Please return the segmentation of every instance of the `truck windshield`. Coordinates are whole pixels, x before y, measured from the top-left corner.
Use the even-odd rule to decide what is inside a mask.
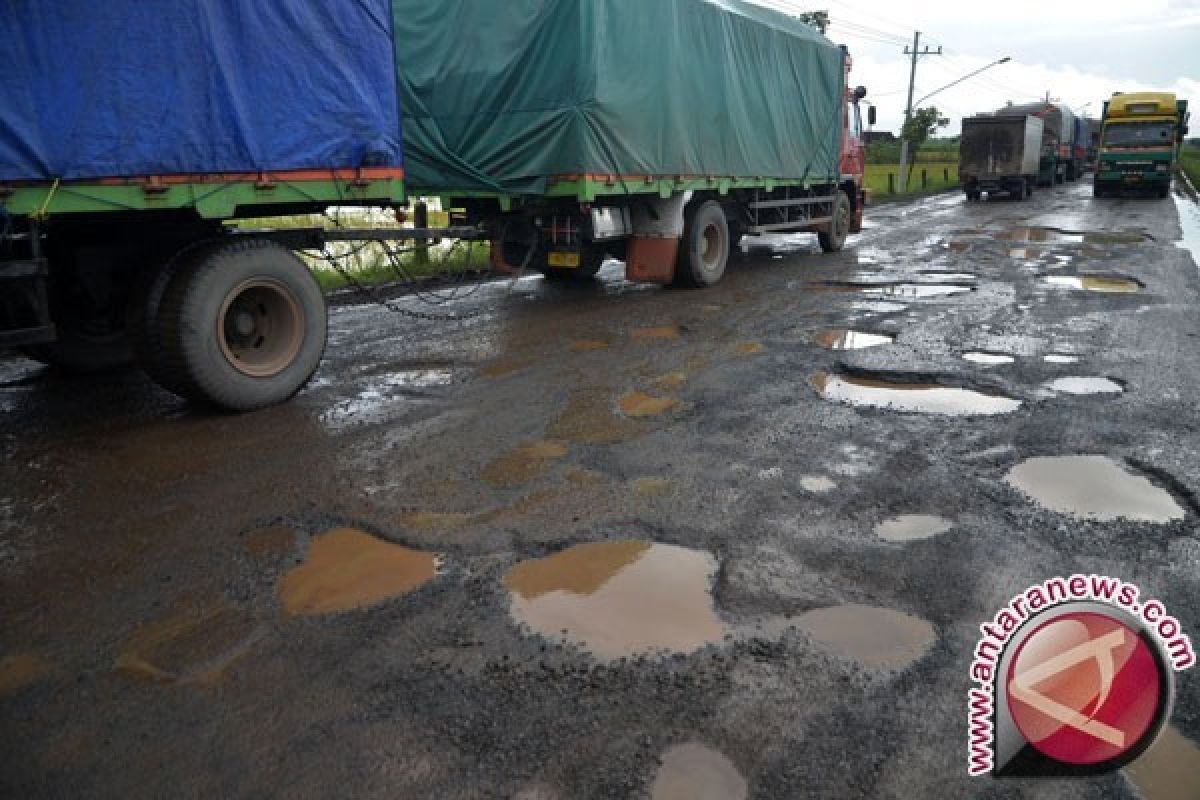
[[[1111,123],[1104,128],[1103,139],[1103,146],[1142,147],[1170,145],[1172,141],[1172,125],[1164,122],[1122,122]]]

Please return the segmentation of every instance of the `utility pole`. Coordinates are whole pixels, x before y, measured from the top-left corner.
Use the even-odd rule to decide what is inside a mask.
[[[919,40],[921,35],[920,31],[915,31],[913,45],[911,51],[906,47],[904,53],[911,56],[910,80],[908,88],[907,101],[905,116],[905,128],[901,132],[901,155],[899,185],[899,192],[904,193],[907,187],[907,170],[909,150],[909,142],[906,134],[906,130],[911,119],[913,110],[912,105],[915,82],[915,76],[918,57],[922,55],[942,55],[942,49],[940,45],[936,51],[931,51],[927,45],[924,51],[920,50]]]

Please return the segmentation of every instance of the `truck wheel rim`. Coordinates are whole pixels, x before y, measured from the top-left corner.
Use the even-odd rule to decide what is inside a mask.
[[[295,359],[303,342],[304,314],[293,293],[282,283],[269,279],[254,278],[244,281],[227,294],[217,319],[217,338],[224,356],[235,369],[248,376],[262,378],[274,376],[288,367]]]
[[[709,222],[703,230],[700,242],[700,252],[701,260],[706,271],[712,271],[720,265],[722,244],[722,233],[718,225]]]

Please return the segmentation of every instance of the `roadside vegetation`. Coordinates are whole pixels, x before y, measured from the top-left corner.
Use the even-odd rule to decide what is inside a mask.
[[[901,199],[958,188],[958,141],[956,137],[943,139],[933,138],[927,139],[917,151],[912,161],[907,193],[902,195],[898,193],[900,182],[899,177],[900,145],[899,140],[876,142],[868,145],[865,183],[874,201]]]
[[[1181,150],[1180,159],[1180,167],[1186,175],[1194,188],[1200,189],[1200,142],[1189,140]]]
[[[434,240],[422,249],[409,242],[331,242],[324,251],[297,251],[308,265],[325,293],[349,287],[352,283],[371,285],[426,280],[440,276],[490,270],[490,253],[487,243],[458,243]],[[341,228],[404,228],[412,224],[398,222],[392,212],[386,209],[332,208],[325,214],[282,216],[233,221],[237,227],[250,229]],[[430,209],[428,224],[432,227],[448,227],[448,212]]]

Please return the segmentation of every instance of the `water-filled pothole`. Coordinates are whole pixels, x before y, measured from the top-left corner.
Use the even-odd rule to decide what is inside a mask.
[[[1045,384],[1045,388],[1054,392],[1075,395],[1108,394],[1118,394],[1124,392],[1124,387],[1119,383],[1108,378],[1083,376],[1068,376],[1055,379]]]
[[[1047,363],[1060,364],[1075,364],[1081,360],[1078,356],[1066,354],[1059,354],[1058,353],[1045,355],[1042,360]]]
[[[817,642],[847,657],[872,667],[903,668],[921,658],[936,641],[936,633],[928,621],[891,609],[855,604],[816,609],[805,613],[796,619],[796,625]]]
[[[1108,521],[1124,518],[1161,523],[1184,518],[1185,512],[1170,493],[1154,484],[1144,476],[1130,471],[1118,462],[1102,455],[1075,455],[1031,458],[1012,468],[1005,477],[1006,482],[1049,510],[1081,518]]]
[[[1059,243],[1076,244],[1082,244],[1085,239],[1084,234],[1050,227],[1040,227],[1022,226],[993,234],[994,238],[1000,241],[1015,242]]]
[[[437,557],[433,554],[390,543],[358,530],[343,528],[330,531],[313,539],[305,562],[286,573],[279,583],[278,593],[285,612],[291,615],[313,615],[347,611],[377,605],[390,598],[407,593],[432,580],[437,570]]]
[[[953,522],[942,517],[934,515],[914,514],[908,514],[885,519],[877,525],[874,530],[877,536],[887,541],[900,542],[914,541],[934,537],[945,533],[953,528]]]
[[[974,286],[952,283],[911,283],[907,282],[885,283],[861,282],[831,282],[810,284],[807,288],[817,291],[850,292],[880,297],[890,297],[908,299],[917,299],[950,296],[974,291]]]
[[[748,795],[748,784],[734,764],[723,754],[698,742],[689,742],[668,748],[661,757],[661,764],[651,787],[651,800],[744,800]]]
[[[1015,362],[1015,357],[1008,354],[983,351],[973,351],[962,354],[963,359],[972,363],[987,366],[1009,365]]]
[[[659,650],[687,653],[721,640],[727,628],[715,613],[710,585],[718,564],[711,554],[682,547],[632,540],[580,544],[548,557],[522,562],[513,567],[504,579],[511,598],[510,611],[514,619],[553,641],[577,643],[603,661]]]
[[[1043,277],[1043,281],[1052,286],[1077,290],[1083,290],[1102,293],[1137,293],[1144,287],[1134,279],[1114,276],[1091,275],[1065,276],[1052,275]]]
[[[821,331],[814,336],[814,340],[819,346],[833,350],[850,350],[863,349],[888,344],[894,341],[895,336],[888,334],[873,333],[847,329],[834,328]]]
[[[491,485],[500,488],[514,487],[529,482],[544,473],[554,461],[567,455],[569,449],[561,443],[553,441],[538,441],[520,447],[508,454],[489,463],[482,472],[483,479]]]
[[[949,415],[991,415],[1009,413],[1020,407],[1021,401],[1003,395],[921,381],[901,382],[886,379],[839,374],[819,373],[812,378],[812,385],[824,399],[856,406],[865,406],[897,411]]]

